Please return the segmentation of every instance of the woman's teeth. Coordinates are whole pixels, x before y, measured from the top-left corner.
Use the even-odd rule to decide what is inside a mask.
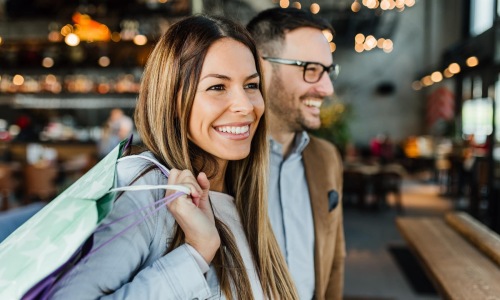
[[[322,103],[322,101],[320,100],[307,99],[303,101],[306,106],[313,107],[320,108],[320,107]]]
[[[249,131],[249,125],[245,125],[247,126],[225,126],[217,127],[216,129],[221,132],[227,133],[238,134],[243,134]]]

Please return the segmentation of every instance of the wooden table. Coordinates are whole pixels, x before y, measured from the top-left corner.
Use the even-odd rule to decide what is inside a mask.
[[[475,299],[500,299],[500,266],[443,219],[438,217],[400,217],[395,220],[398,228],[410,247],[417,256],[441,295],[446,299],[462,299],[466,300]]]

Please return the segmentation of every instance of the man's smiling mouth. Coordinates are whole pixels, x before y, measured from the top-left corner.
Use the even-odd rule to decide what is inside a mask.
[[[320,108],[323,101],[322,100],[312,99],[306,99],[302,101],[306,106],[311,107]]]

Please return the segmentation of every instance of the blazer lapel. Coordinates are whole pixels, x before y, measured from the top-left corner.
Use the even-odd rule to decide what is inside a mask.
[[[316,156],[318,155],[314,150],[314,142],[312,139],[309,145],[303,150],[303,159],[306,177],[308,184],[315,229],[315,283],[316,293],[321,293],[325,288],[321,278],[325,278],[326,271],[322,263],[323,259],[323,251],[326,240],[325,238],[327,234],[329,221],[328,215],[329,211],[328,192],[327,175],[321,160]]]

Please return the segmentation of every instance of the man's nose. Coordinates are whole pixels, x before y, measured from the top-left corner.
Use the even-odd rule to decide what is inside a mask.
[[[333,95],[334,91],[334,89],[332,81],[328,75],[329,74],[325,71],[324,71],[320,79],[316,84],[315,82],[315,89],[320,95],[324,97]]]

